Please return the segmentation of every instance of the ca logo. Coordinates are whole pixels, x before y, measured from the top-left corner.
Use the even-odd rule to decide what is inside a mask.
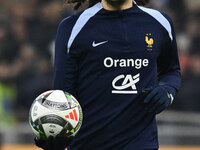
[[[115,90],[112,90],[112,93],[115,94],[137,94],[138,92],[136,88],[136,85],[135,85],[138,81],[139,83],[140,77],[139,79],[140,75],[141,74],[138,74],[134,76],[130,75],[120,75],[115,78],[112,83],[112,85]],[[121,80],[124,79],[121,86],[117,86],[116,83]],[[132,90],[125,90],[129,88],[130,88],[131,86]]]

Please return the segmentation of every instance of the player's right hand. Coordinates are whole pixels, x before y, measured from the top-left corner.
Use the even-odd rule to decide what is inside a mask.
[[[61,136],[59,135],[54,138],[51,136],[46,140],[38,139],[36,136],[34,139],[36,147],[37,146],[43,149],[44,150],[65,150],[67,146],[71,143],[72,139],[72,137],[65,136]]]
[[[34,139],[36,147],[37,146],[45,150],[54,150],[54,148],[53,144],[54,146],[53,141],[54,140],[52,136],[51,136],[46,140],[38,139],[36,136]]]
[[[146,105],[145,111],[146,110],[150,113],[157,114],[161,112],[169,106],[173,101],[172,96],[171,98],[170,94],[166,88],[167,87],[162,86],[158,86],[150,92],[146,97],[144,100],[144,102]]]

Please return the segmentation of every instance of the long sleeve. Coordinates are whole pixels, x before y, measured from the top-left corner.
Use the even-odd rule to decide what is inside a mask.
[[[67,53],[67,43],[69,36],[71,32],[71,28],[72,28],[71,22],[69,23],[68,19],[64,19],[60,24],[58,28],[56,39],[55,48],[55,57],[54,76],[54,89],[58,89],[66,91],[74,95],[77,92],[75,92],[77,73],[77,65],[75,57],[70,53]]]
[[[174,29],[172,22],[170,18],[164,14],[166,16],[170,23],[172,28],[172,32],[173,40],[166,43],[163,47],[164,47],[160,54],[160,55],[158,58],[157,65],[158,63],[158,84],[166,87],[170,93],[174,96],[180,87],[181,82],[181,78],[179,61],[177,47],[176,39]]]

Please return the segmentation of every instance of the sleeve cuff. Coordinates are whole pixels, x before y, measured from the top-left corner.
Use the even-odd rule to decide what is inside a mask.
[[[170,86],[165,85],[162,87],[166,88],[166,89],[169,93],[170,95],[171,93],[174,98],[176,94],[176,89]]]
[[[175,95],[176,95],[176,89],[170,86],[164,86],[163,85],[164,89],[165,87],[168,92],[171,99],[171,105],[173,103]]]

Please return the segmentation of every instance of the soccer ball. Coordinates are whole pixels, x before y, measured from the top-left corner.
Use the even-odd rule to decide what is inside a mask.
[[[63,135],[71,136],[75,136],[81,126],[83,118],[82,111],[81,107],[77,100],[70,94],[61,90],[52,90],[43,93],[36,98],[33,103],[30,109],[29,114],[29,122],[32,129],[38,138],[45,140],[50,136]]]

